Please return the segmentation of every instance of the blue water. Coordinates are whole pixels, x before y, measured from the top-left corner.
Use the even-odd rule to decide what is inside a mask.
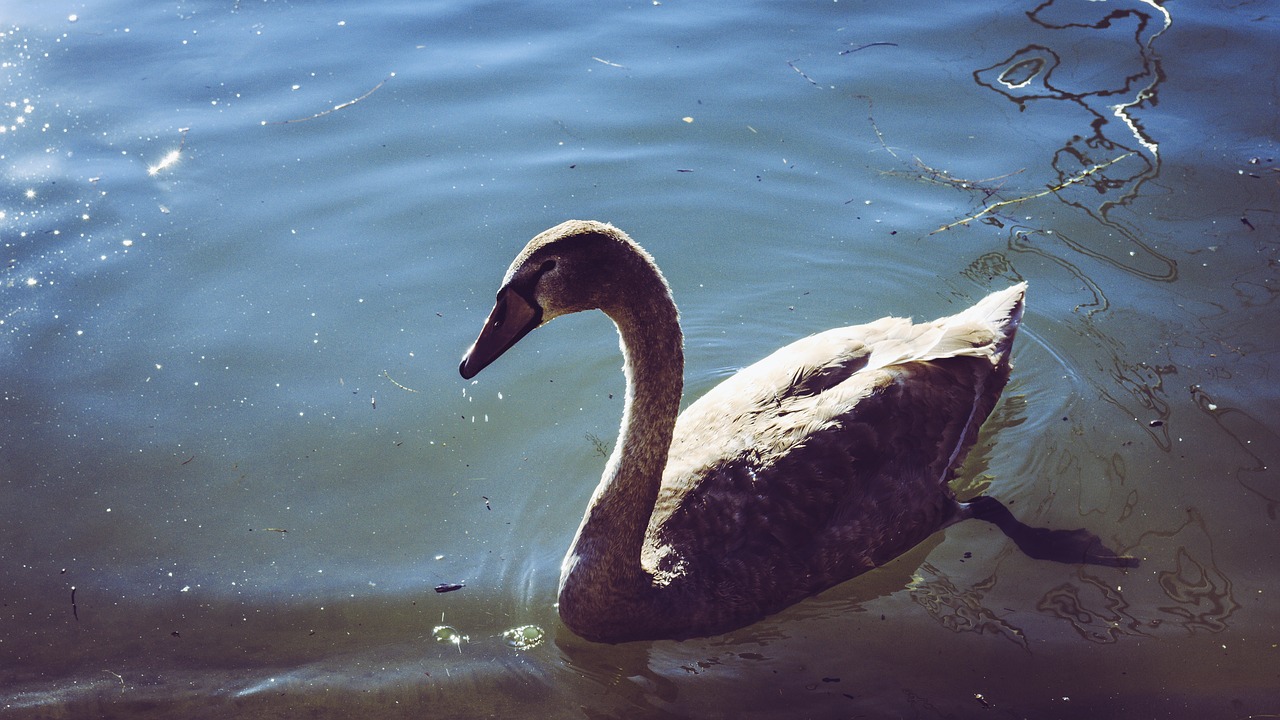
[[[11,717],[437,716],[442,717],[1248,717],[1280,712],[1278,536],[1276,267],[1280,266],[1279,17],[1267,3],[1048,2],[886,5],[866,2],[620,4],[91,0],[6,7],[0,17],[0,716]],[[455,371],[511,258],[531,235],[572,216],[607,220],[630,232],[662,264],[682,309],[691,397],[788,340],[891,313],[934,318],[1022,278],[1032,287],[1012,381],[958,484],[1003,498],[1026,523],[1087,528],[1144,560],[1134,571],[1032,562],[987,525],[955,525],[890,565],[734,634],[701,640],[600,646],[573,637],[554,614],[559,564],[616,433],[622,390],[616,335],[603,316],[557,319],[472,382]],[[513,648],[502,633],[532,624],[546,635],[534,648]]]

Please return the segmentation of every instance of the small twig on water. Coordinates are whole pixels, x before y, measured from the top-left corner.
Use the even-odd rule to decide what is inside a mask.
[[[389,380],[392,384],[401,389],[408,392],[415,393],[419,392],[419,391],[408,387],[398,382],[389,376],[388,372],[384,370],[384,377]]]
[[[899,47],[897,43],[887,42],[871,42],[852,49],[840,51],[839,55],[847,55],[870,47],[881,46]]]
[[[1024,202],[1055,193],[1083,180],[1092,175],[1134,154],[1129,152],[1103,163],[1093,166],[1057,185],[1049,187],[1042,191],[1025,196],[997,202],[988,206],[976,213],[938,228],[929,234],[931,235],[939,233],[960,225],[964,225],[990,214],[996,210],[1003,207]]]
[[[803,78],[816,87],[822,88],[819,84],[798,68],[794,63],[794,61],[788,61],[787,64],[796,72],[803,77]]]
[[[593,433],[588,432],[585,436],[592,444],[596,453],[603,457],[609,457],[609,443]]]
[[[863,100],[867,103],[868,113],[867,118],[881,145],[885,151],[889,153],[892,157],[896,158],[899,156],[888,146],[883,134],[879,128],[874,118],[873,111],[873,101],[870,96],[857,94],[852,97]]]
[[[178,148],[170,151],[157,163],[147,168],[148,175],[153,176],[173,165],[179,161],[184,150],[186,138],[190,128],[178,128],[181,135],[180,144]]]
[[[261,121],[262,126],[271,125],[281,125],[302,122],[319,118],[337,111],[345,109],[367,98],[382,87],[388,81],[395,76],[394,71],[380,82],[364,94],[352,100],[337,105],[329,109],[314,114],[310,116],[284,120],[282,121]]]
[[[895,176],[912,177],[923,181],[951,186],[963,190],[969,190],[976,189],[982,191],[987,197],[991,197],[1003,187],[1004,183],[992,186],[993,181],[1005,181],[1014,176],[1025,172],[1025,168],[1013,171],[989,178],[980,180],[969,180],[952,176],[949,172],[931,167],[917,157],[913,159],[916,166],[923,173],[899,171],[884,171],[884,174]]]

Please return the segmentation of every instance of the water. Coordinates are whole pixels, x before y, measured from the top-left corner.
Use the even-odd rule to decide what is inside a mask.
[[[0,18],[0,289],[0,707],[6,717],[335,716],[751,717],[958,716],[1242,718],[1279,711],[1277,578],[1276,277],[1280,197],[1275,42],[1280,25],[1267,4],[1048,3],[887,6],[861,2],[597,5],[449,3],[95,2],[9,6]],[[1026,523],[1087,528],[1144,559],[1135,572],[1028,561],[987,525],[959,524],[886,567],[734,634],[701,640],[597,647],[559,626],[553,606],[558,565],[615,435],[622,394],[616,340],[603,317],[568,317],[536,333],[472,383],[457,378],[457,360],[478,329],[504,269],[529,236],[570,216],[611,220],[658,257],[682,306],[692,396],[777,346],[809,332],[892,313],[936,317],[1021,278],[1032,286],[1013,379],[960,483],[1002,497]]]

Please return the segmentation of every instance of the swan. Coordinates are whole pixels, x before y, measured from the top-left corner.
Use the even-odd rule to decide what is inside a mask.
[[[670,287],[651,256],[621,230],[601,222],[570,220],[536,235],[513,261],[502,282],[492,312],[458,367],[463,378],[472,378],[532,330],[563,314],[600,309],[617,324],[627,387],[619,438],[561,567],[558,610],[564,625],[584,639],[611,643],[715,635],[739,628],[894,559],[946,525],[978,515],[1007,529],[1021,525],[994,499],[967,505],[958,502],[948,484],[1010,377],[1010,350],[1023,312],[1025,282],[997,292],[958,314],[927,323],[889,317],[868,324],[833,329],[798,340],[731,376],[679,414],[684,369],[682,332]],[[1066,551],[1066,561],[1089,561],[1079,548]]]

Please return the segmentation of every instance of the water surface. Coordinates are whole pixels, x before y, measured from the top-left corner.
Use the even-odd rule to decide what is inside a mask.
[[[921,3],[908,7],[862,2],[695,4],[420,3],[166,2],[99,0],[8,8],[0,21],[0,508],[0,708],[13,717],[390,715],[594,717],[1111,716],[1240,718],[1278,712],[1277,511],[1276,279],[1280,185],[1275,45],[1280,23],[1266,3]],[[702,640],[598,646],[573,637],[554,616],[557,569],[616,432],[622,393],[616,337],[603,316],[558,319],[470,383],[455,373],[510,259],[531,235],[570,216],[610,220],[652,251],[672,282],[687,333],[688,393],[694,395],[794,337],[887,314],[937,317],[1020,279],[1032,286],[1013,378],[958,486],[995,494],[1033,525],[1087,528],[1144,561],[1131,571],[1032,562],[986,524],[956,525],[884,568],[736,633]],[[502,634],[532,624],[547,634],[535,647],[514,648]]]

